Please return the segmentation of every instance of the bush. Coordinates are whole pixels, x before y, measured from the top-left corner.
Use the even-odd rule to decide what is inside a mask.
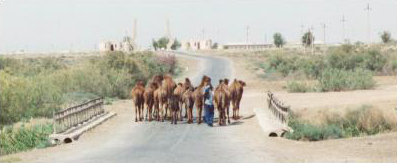
[[[125,99],[130,97],[130,93],[135,81],[140,80],[146,81],[154,75],[167,73],[173,75],[177,66],[176,58],[173,56],[158,56],[150,52],[126,54],[121,52],[113,52],[103,56],[99,56],[86,58],[81,57],[79,60],[72,62],[58,58],[43,58],[17,59],[0,57],[0,101],[0,127],[32,117],[51,117],[54,111],[68,105],[85,100],[79,95],[83,95],[88,98],[97,97],[104,97]],[[72,102],[76,97],[82,100]]]
[[[334,125],[321,126],[317,126],[310,124],[306,124],[296,119],[291,119],[289,122],[289,126],[295,131],[292,133],[288,133],[286,134],[286,138],[296,140],[300,140],[317,141],[321,140],[334,139],[340,138],[344,135],[342,135],[342,131],[338,126]]]
[[[295,81],[288,81],[286,87],[288,92],[296,93],[300,92],[299,93],[309,92],[313,90],[315,89],[311,88],[309,84],[305,82],[299,81],[301,82]]]
[[[375,83],[375,82],[372,77],[372,73],[369,71],[361,69],[354,70],[354,71],[335,69],[326,69],[321,75],[318,80],[319,82],[319,87],[321,91],[342,91],[349,90],[366,89],[370,89],[374,87]]]
[[[29,149],[36,148],[43,148],[49,146],[50,144],[48,137],[53,131],[52,130],[52,125],[50,124],[47,124],[43,125],[36,125],[32,127],[27,127],[23,126],[17,129],[15,129],[12,127],[7,127],[3,128],[0,134],[0,150],[2,154],[2,155],[7,154],[13,153],[21,151],[25,151]]]
[[[397,67],[395,62],[393,62],[396,58],[391,54],[385,52],[381,53],[378,49],[374,49],[364,50],[354,45],[346,44],[339,47],[330,49],[325,56],[318,55],[312,56],[297,54],[295,52],[291,53],[283,52],[278,52],[272,55],[267,59],[266,63],[259,65],[266,65],[267,72],[276,72],[281,74],[285,77],[292,74],[297,73],[304,72],[307,78],[312,78],[316,79],[320,76],[322,71],[326,69],[351,70],[360,69],[371,71],[376,74],[391,75],[395,74]]]
[[[374,108],[368,106],[364,106],[354,110],[348,110],[342,117],[338,114],[331,114],[328,112],[322,112],[322,114],[317,117],[324,117],[322,124],[313,124],[307,121],[302,120],[299,116],[292,114],[290,116],[288,125],[292,128],[294,132],[286,134],[286,138],[296,140],[302,140],[315,141],[331,139],[335,139],[347,137],[354,137],[364,135],[372,135],[383,132],[390,131],[397,131],[397,110],[393,109],[385,110]]]

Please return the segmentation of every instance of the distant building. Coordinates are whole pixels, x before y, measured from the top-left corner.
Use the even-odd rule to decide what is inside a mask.
[[[130,37],[126,35],[121,42],[115,42],[109,41],[101,42],[99,45],[99,51],[102,52],[114,51],[118,51],[127,52],[125,53],[131,52],[135,50],[137,50],[137,45],[135,44],[135,40],[137,35],[136,31],[137,29],[136,24],[137,26],[137,22],[135,18],[133,25],[132,36]]]
[[[128,53],[128,52],[132,52],[134,49],[134,47],[131,41],[130,37],[126,36],[125,36],[122,42],[110,42],[112,41],[101,42],[99,46],[99,51],[101,52],[116,51],[120,51]]]
[[[181,49],[184,50],[208,50],[212,49],[212,41],[211,39],[197,40],[193,40],[193,39],[189,41],[182,41],[181,45]]]
[[[265,44],[249,43],[227,43],[229,44],[225,44],[221,45],[221,49],[238,50],[263,50],[268,49],[274,47],[274,45],[272,44]]]

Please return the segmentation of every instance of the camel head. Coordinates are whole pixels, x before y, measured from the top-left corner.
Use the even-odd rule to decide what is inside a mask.
[[[226,85],[230,84],[229,83],[229,79],[226,78],[223,80]]]
[[[244,81],[240,80],[239,79],[239,83],[240,83],[242,87],[246,86],[246,83]]]

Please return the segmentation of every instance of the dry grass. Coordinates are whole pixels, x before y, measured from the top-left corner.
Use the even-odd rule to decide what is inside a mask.
[[[308,140],[313,141],[338,138],[371,135],[384,132],[397,131],[397,110],[393,108],[383,109],[365,105],[355,109],[348,109],[343,113],[332,112],[327,109],[318,111],[315,118],[308,119],[304,119],[306,113],[295,113],[291,116],[290,125],[294,130],[294,133],[287,134],[287,138],[298,140]]]

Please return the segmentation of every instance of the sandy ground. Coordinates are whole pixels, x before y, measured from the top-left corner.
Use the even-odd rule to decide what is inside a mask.
[[[328,108],[342,109],[348,107],[360,106],[364,104],[386,106],[396,106],[397,88],[396,83],[390,82],[390,78],[386,77],[383,79],[385,83],[373,90],[345,92],[339,93],[316,93],[294,94],[288,93],[282,89],[283,81],[277,81],[269,82],[257,77],[257,75],[251,71],[243,59],[235,58],[229,58],[233,63],[234,70],[237,78],[246,81],[248,85],[245,89],[245,91],[241,106],[241,114],[245,117],[239,122],[243,124],[230,126],[228,133],[233,142],[242,142],[248,147],[249,151],[242,152],[242,154],[254,157],[262,156],[260,158],[256,158],[257,162],[397,162],[397,133],[390,133],[380,134],[373,136],[315,142],[305,142],[289,140],[282,138],[268,138],[262,131],[257,122],[253,112],[253,108],[265,108],[265,92],[269,90],[273,91],[282,100],[296,110],[312,110]],[[20,160],[28,162],[33,161],[39,158],[46,157],[54,151],[71,150],[83,150],[82,146],[95,147],[97,141],[106,141],[104,136],[97,136],[107,132],[117,125],[131,119],[132,112],[131,108],[132,104],[131,100],[115,101],[112,105],[106,106],[106,109],[119,113],[117,117],[110,120],[98,127],[84,134],[77,142],[50,148],[29,151],[7,156],[2,158],[2,162],[8,159]],[[194,64],[193,60],[187,60],[185,65],[189,71],[197,71],[198,63]],[[240,147],[231,147],[230,150],[234,150]]]

